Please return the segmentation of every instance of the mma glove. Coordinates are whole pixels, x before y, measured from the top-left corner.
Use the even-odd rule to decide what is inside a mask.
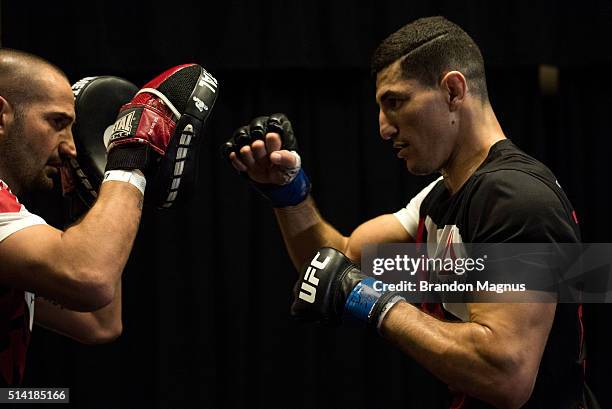
[[[319,250],[311,261],[301,269],[300,278],[294,288],[294,301],[291,307],[291,315],[299,320],[311,322],[316,321],[332,325],[338,325],[342,322],[342,318],[348,316],[366,323],[370,327],[379,328],[386,314],[395,303],[406,300],[398,293],[382,291],[382,282],[366,275],[341,252],[332,248],[324,247]]]
[[[282,143],[281,149],[291,152],[296,157],[296,166],[289,168],[273,165],[281,176],[282,182],[278,184],[272,183],[260,183],[251,178],[247,172],[241,172],[251,183],[256,190],[271,202],[272,206],[278,208],[297,205],[305,200],[311,190],[311,183],[301,166],[301,158],[297,152],[298,146],[291,124],[287,117],[281,113],[255,118],[251,123],[236,130],[231,138],[223,147],[223,156],[228,159],[231,152],[235,152],[238,157],[241,148],[248,145],[259,139],[264,141],[267,133],[279,133]]]

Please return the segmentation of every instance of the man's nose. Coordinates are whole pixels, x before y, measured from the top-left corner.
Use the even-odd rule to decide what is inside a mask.
[[[379,112],[379,126],[380,136],[385,140],[389,140],[393,138],[397,135],[398,131],[397,127],[392,125],[385,114],[382,109]]]
[[[73,137],[72,130],[68,129],[63,138],[60,142],[59,147],[59,153],[61,157],[69,157],[74,158],[77,156],[77,152]]]

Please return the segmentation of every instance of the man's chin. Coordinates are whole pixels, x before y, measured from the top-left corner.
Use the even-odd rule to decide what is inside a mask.
[[[406,167],[409,172],[414,175],[421,176],[426,176],[431,174],[435,172],[435,170],[431,169],[430,168],[423,165],[409,160],[405,160]]]
[[[35,192],[39,192],[52,191],[57,182],[59,184],[59,174],[55,171],[45,171],[37,178],[30,184],[31,191]]]

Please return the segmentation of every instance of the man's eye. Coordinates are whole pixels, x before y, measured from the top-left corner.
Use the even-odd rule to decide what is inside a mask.
[[[51,121],[53,127],[59,130],[63,129],[66,126],[67,122],[64,118],[63,118],[57,117],[59,118],[52,118]]]
[[[404,100],[402,100],[398,98],[389,98],[384,102],[386,102],[387,108],[391,110],[397,110],[401,105],[403,101]]]

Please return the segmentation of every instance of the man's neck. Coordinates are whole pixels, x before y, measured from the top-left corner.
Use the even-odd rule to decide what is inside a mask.
[[[463,185],[474,173],[486,159],[492,146],[499,141],[506,138],[490,105],[486,104],[485,106],[477,108],[481,111],[476,111],[462,119],[457,145],[446,166],[439,171],[443,175],[445,184],[451,195],[457,192]]]

